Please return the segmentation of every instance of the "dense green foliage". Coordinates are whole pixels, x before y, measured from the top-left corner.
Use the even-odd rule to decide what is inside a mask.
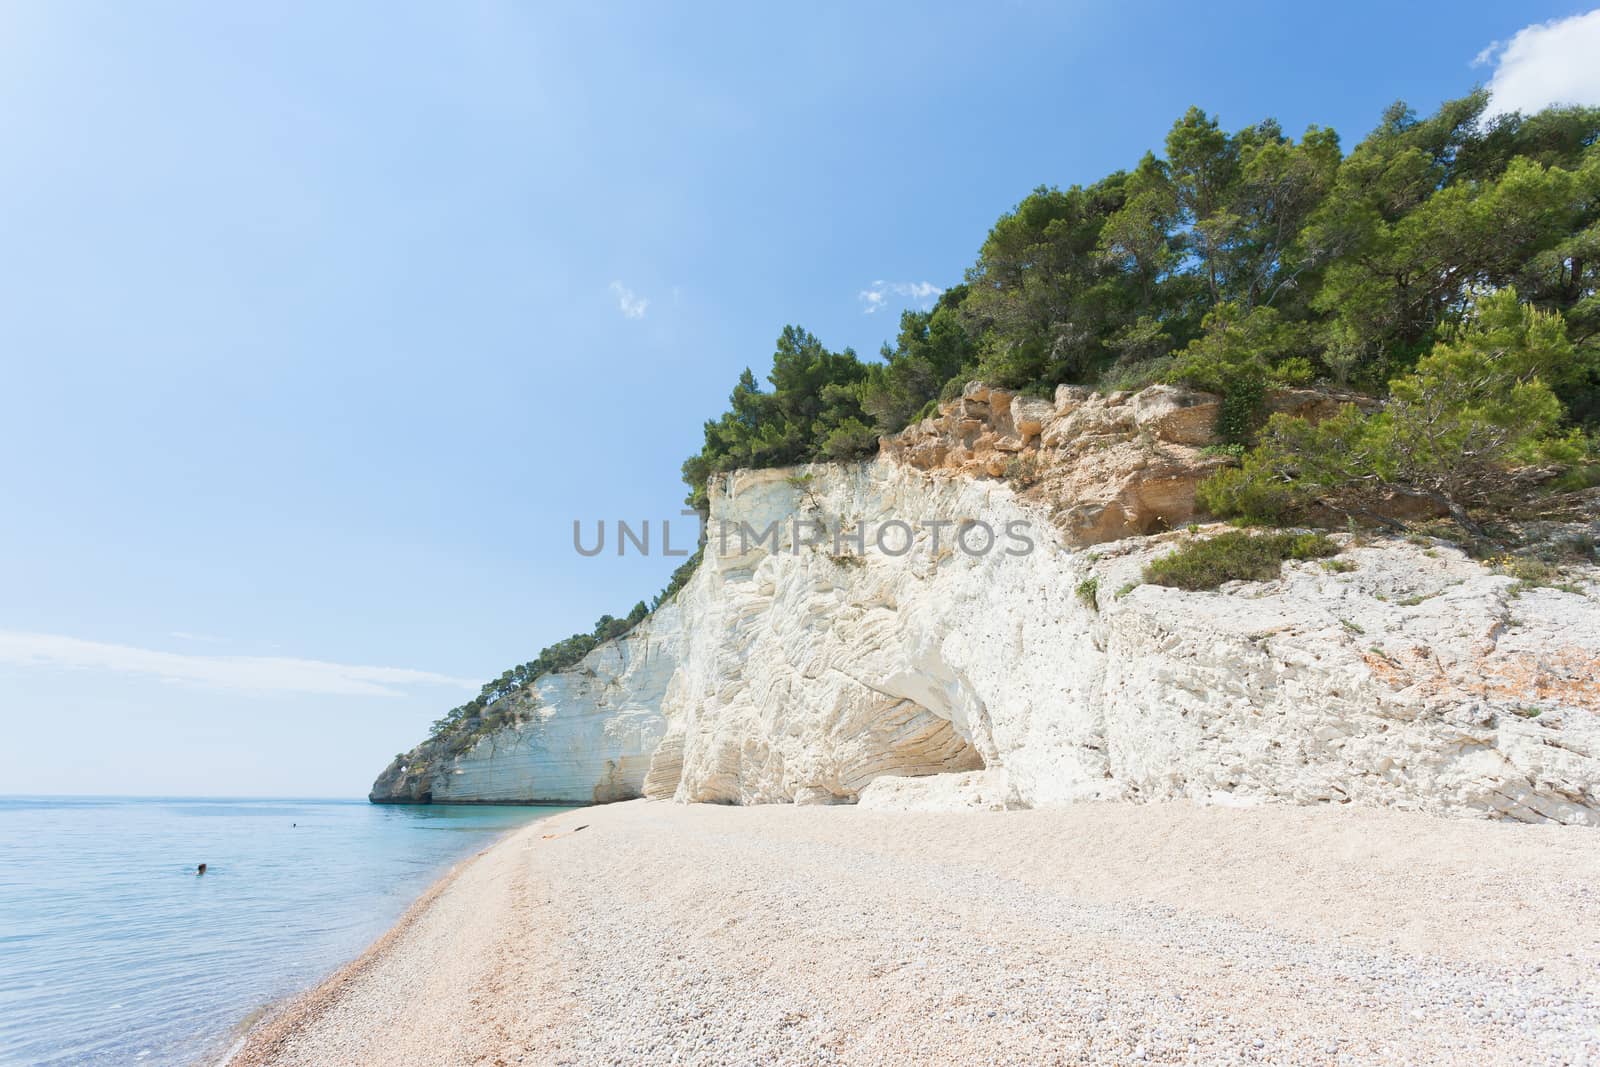
[[[1314,533],[1253,534],[1241,531],[1228,531],[1213,537],[1188,541],[1174,552],[1147,565],[1143,575],[1146,582],[1190,590],[1213,590],[1229,580],[1270,580],[1279,577],[1284,559],[1302,560],[1329,557],[1339,552],[1338,545],[1325,535]]]
[[[706,425],[704,447],[683,466],[694,504],[704,507],[706,479],[722,470],[870,456],[878,435],[898,431],[971,378],[1042,395],[1063,381],[1126,389],[1166,380],[1218,392],[1226,400],[1219,430],[1230,443],[1250,444],[1261,434],[1261,399],[1272,385],[1328,382],[1415,406],[1405,388],[1430,396],[1468,368],[1448,365],[1487,297],[1506,290],[1566,330],[1559,363],[1533,372],[1546,391],[1525,391],[1512,405],[1529,416],[1530,440],[1600,421],[1600,109],[1568,108],[1485,118],[1487,96],[1481,90],[1422,119],[1397,103],[1368,137],[1345,155],[1333,130],[1313,126],[1296,140],[1270,119],[1231,133],[1196,108],[1173,124],[1163,152],[1087,186],[1037,189],[995,224],[962,284],[945,292],[934,309],[903,314],[898,337],[877,363],[830,351],[804,329],[785,329],[764,390],[747,369],[733,392],[728,413]],[[1525,442],[1496,452],[1497,461],[1526,453]],[[1457,414],[1470,422],[1487,409],[1466,405]]]
[[[1238,469],[1223,470],[1199,488],[1200,503],[1216,515],[1268,522],[1301,513],[1313,502],[1347,514],[1366,513],[1394,494],[1417,496],[1441,506],[1470,529],[1467,507],[1490,505],[1512,490],[1528,465],[1544,463],[1572,464],[1582,459],[1586,445],[1578,431],[1562,429],[1563,409],[1556,391],[1592,372],[1589,361],[1577,357],[1560,315],[1520,303],[1515,288],[1486,295],[1451,339],[1437,343],[1409,373],[1390,381],[1387,404],[1370,416],[1348,404],[1338,416],[1312,426],[1305,419],[1274,416]]]

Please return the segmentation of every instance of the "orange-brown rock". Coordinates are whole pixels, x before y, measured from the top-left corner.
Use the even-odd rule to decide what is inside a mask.
[[[940,405],[939,412],[880,442],[885,455],[920,470],[1009,479],[1026,498],[1047,503],[1070,543],[1089,544],[1175,527],[1199,517],[1194,493],[1198,483],[1232,460],[1206,448],[1220,443],[1215,430],[1222,399],[1212,394],[1174,385],[1155,385],[1133,393],[1098,394],[1083,386],[1058,385],[1053,402],[971,381],[957,398]],[[1371,405],[1362,397],[1314,389],[1283,389],[1268,394],[1265,409],[1318,419],[1330,417],[1347,401]]]
[[[896,460],[922,470],[983,477],[1006,477],[1028,497],[1048,502],[1061,528],[1075,543],[1093,543],[1157,530],[1189,521],[1195,515],[1194,486],[1228,459],[1204,454],[1201,449],[1215,440],[1213,428],[1219,401],[1215,396],[1161,385],[1133,394],[1098,395],[1080,387],[1059,386],[1054,402],[972,382],[956,400],[941,405],[938,413],[883,441],[883,452]]]

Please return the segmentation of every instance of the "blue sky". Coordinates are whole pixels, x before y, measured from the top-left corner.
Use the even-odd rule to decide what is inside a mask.
[[[1138,159],[1190,103],[1218,113],[1230,128],[1273,115],[1290,131],[1327,123],[1353,145],[1396,97],[1424,110],[1498,76],[1507,99],[1583,93],[1596,18],[1516,36],[1523,27],[1582,13],[1586,5],[1529,3],[1270,5],[1115,4],[771,5],[7,4],[0,17],[0,721],[0,791],[360,795],[386,760],[483,679],[661,588],[673,560],[576,556],[571,521],[677,515],[678,467],[746,364],[763,371],[782,325],[799,321],[832,346],[875,352],[905,307],[961,277],[994,219],[1036,185],[1089,181]]]

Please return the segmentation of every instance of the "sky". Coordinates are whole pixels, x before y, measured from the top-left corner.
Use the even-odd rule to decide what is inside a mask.
[[[575,553],[571,524],[678,518],[680,465],[746,365],[762,373],[787,322],[868,355],[894,334],[899,314],[961,279],[993,221],[1037,185],[1088,182],[1136,161],[1192,103],[1236,128],[1272,115],[1289,131],[1330,124],[1351,147],[1397,98],[1425,112],[1484,83],[1504,109],[1600,100],[1600,12],[1569,4],[1483,2],[1287,4],[1092,3],[719,5],[36,3],[0,7],[0,766],[0,793],[361,796],[387,761],[487,678],[661,589],[676,559]]]

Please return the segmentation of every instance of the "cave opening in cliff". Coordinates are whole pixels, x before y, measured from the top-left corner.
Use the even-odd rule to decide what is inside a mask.
[[[985,770],[986,764],[975,744],[950,719],[911,699],[899,699],[878,707],[872,716],[869,727],[858,736],[854,749],[855,760],[841,774],[845,788],[853,793],[878,777],[923,777],[941,774]]]

